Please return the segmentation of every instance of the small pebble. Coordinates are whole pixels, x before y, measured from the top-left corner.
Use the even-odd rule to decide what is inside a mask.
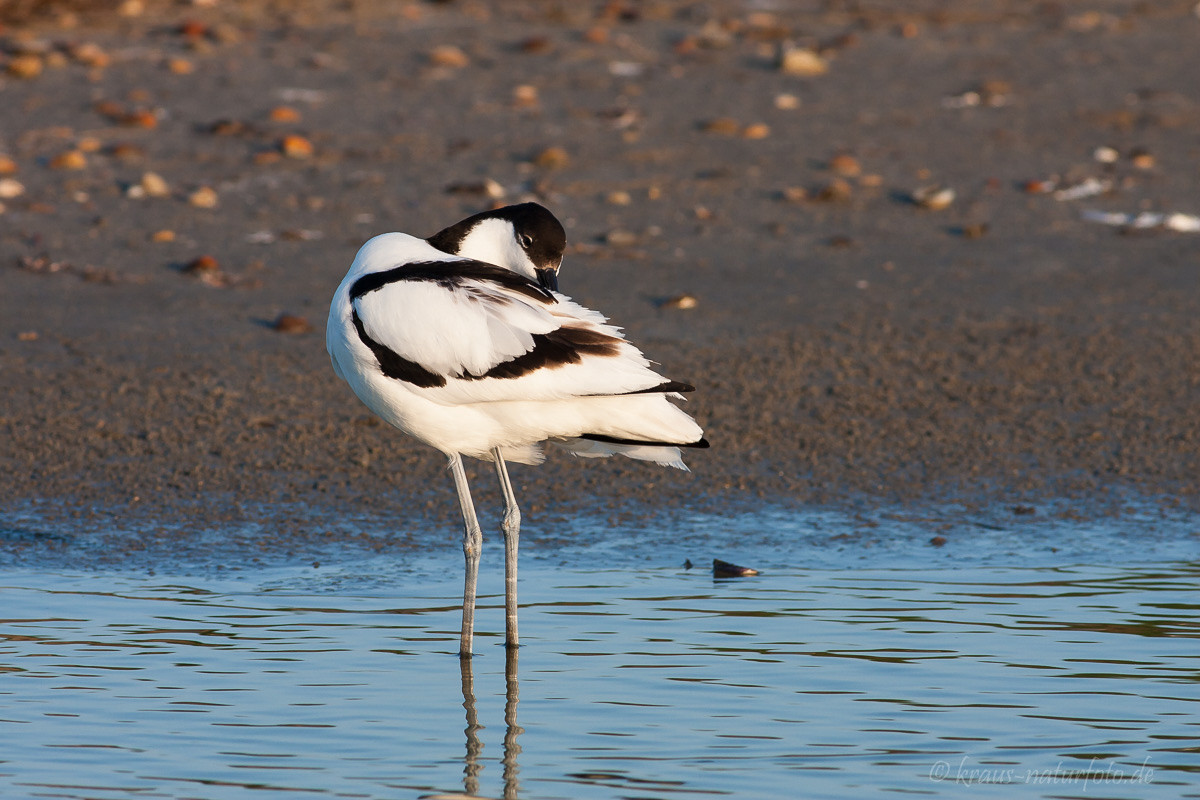
[[[462,68],[469,65],[470,60],[466,53],[456,46],[452,45],[442,45],[433,49],[428,55],[429,61],[434,66],[454,68]]]
[[[288,106],[277,106],[269,112],[269,119],[274,122],[289,123],[299,122],[301,119],[301,115],[295,108]]]
[[[243,40],[243,35],[241,30],[237,27],[231,24],[222,22],[213,26],[211,33],[212,38],[216,41],[223,44],[237,44]]]
[[[153,232],[150,236],[150,241],[158,243],[167,243],[175,241],[176,235],[174,231],[169,229],[163,229]]]
[[[611,61],[608,66],[609,73],[615,77],[624,78],[638,78],[644,71],[644,65],[638,62],[632,61]]]
[[[179,75],[187,75],[193,73],[195,68],[193,62],[188,59],[181,57],[173,57],[167,60],[167,68],[172,74]]]
[[[796,203],[808,200],[808,193],[806,189],[802,187],[793,186],[784,188],[780,193],[781,198],[786,201]]]
[[[219,271],[219,264],[215,258],[210,255],[201,255],[183,267],[183,272],[191,274],[215,273]]]
[[[289,158],[306,159],[312,157],[314,151],[314,147],[310,140],[302,136],[295,134],[284,136],[280,144],[280,151]]]
[[[11,178],[2,178],[0,181],[0,199],[12,199],[21,196],[25,191],[24,185],[18,180]]]
[[[1156,159],[1152,154],[1143,149],[1137,149],[1130,153],[1129,158],[1134,167],[1143,170],[1149,170],[1154,168],[1156,164]]]
[[[287,241],[316,241],[325,237],[322,231],[311,229],[286,229],[280,233],[280,239]]]
[[[190,194],[187,201],[193,206],[199,208],[213,208],[218,205],[219,199],[216,191],[210,187],[202,186]]]
[[[17,333],[17,337],[18,341],[26,342],[35,341],[40,337],[37,331],[30,330],[28,331],[21,331]]]
[[[684,310],[692,309],[696,307],[698,303],[697,298],[693,295],[685,293],[668,298],[661,303],[660,307]]]
[[[145,172],[141,178],[140,185],[147,196],[154,197],[167,197],[170,193],[170,189],[166,181],[159,174],[152,172]]]
[[[513,92],[513,102],[516,107],[523,108],[529,108],[536,107],[539,103],[539,93],[537,87],[527,84],[515,86]]]
[[[90,67],[102,69],[108,66],[111,62],[111,57],[97,44],[90,42],[83,42],[69,48],[69,55],[77,62]]]
[[[15,160],[6,155],[0,154],[0,175],[10,175],[16,173],[18,170],[18,166]]]
[[[180,24],[177,30],[178,34],[190,39],[197,39],[207,36],[209,32],[208,26],[204,23],[195,19],[189,19]]]
[[[144,149],[137,145],[129,143],[116,143],[106,150],[109,155],[119,160],[128,162],[142,159],[145,155]]]
[[[585,31],[582,35],[583,41],[593,44],[603,44],[607,42],[609,38],[609,32],[608,28],[600,26],[593,26]]]
[[[833,178],[818,189],[814,197],[815,200],[826,202],[840,202],[849,200],[853,194],[853,189],[850,183],[841,178]]]
[[[6,67],[6,71],[9,75],[21,79],[32,79],[38,77],[43,72],[44,64],[43,60],[40,56],[33,54],[22,54],[11,57]]]
[[[523,53],[532,54],[545,54],[551,52],[554,48],[553,42],[548,37],[542,36],[533,36],[526,39],[520,43],[519,48]]]
[[[715,559],[713,561],[713,573],[714,577],[740,577],[758,575],[758,570]]]
[[[828,163],[828,167],[831,171],[843,176],[850,177],[854,177],[861,174],[861,166],[857,159],[851,155],[843,153],[834,156]]]
[[[158,116],[154,111],[147,109],[136,109],[126,114],[119,120],[120,124],[130,127],[135,127],[149,129],[157,128],[158,122]]]
[[[620,229],[616,229],[608,232],[605,236],[605,242],[609,245],[619,247],[628,247],[636,244],[638,240],[637,235],[630,231]]]
[[[1057,179],[1052,178],[1048,179],[1041,179],[1025,181],[1022,185],[1023,191],[1028,194],[1046,194],[1055,191],[1058,185]]]
[[[825,74],[828,70],[828,61],[811,49],[785,46],[780,51],[778,61],[778,69],[785,74],[806,77],[810,77]]]
[[[1115,148],[1108,146],[1098,146],[1093,152],[1093,158],[1098,162],[1106,164],[1112,164],[1117,162],[1120,157],[1119,153]]]
[[[506,191],[503,186],[491,178],[480,181],[455,183],[447,186],[445,191],[450,194],[482,195],[494,200],[500,200],[506,196]]]
[[[632,202],[632,197],[629,192],[621,190],[618,190],[607,193],[606,197],[606,202],[612,205],[623,206],[629,206]]]
[[[741,124],[736,120],[728,117],[720,117],[706,122],[702,124],[701,128],[704,132],[730,136],[736,136],[741,132],[742,128]]]
[[[125,112],[124,106],[114,101],[108,100],[102,100],[95,103],[92,108],[95,113],[113,120],[119,119]]]
[[[533,162],[537,166],[550,169],[555,169],[565,167],[569,162],[569,156],[564,148],[556,146],[546,147],[534,157]]]
[[[77,170],[84,169],[87,165],[87,159],[83,152],[77,149],[64,152],[52,159],[49,164],[51,168],[55,169],[70,170]]]
[[[954,202],[956,194],[953,189],[936,185],[930,185],[914,190],[911,195],[911,200],[920,207],[932,210],[942,210],[948,207]]]
[[[983,103],[990,107],[998,107],[1006,104],[1014,91],[1010,82],[1002,80],[987,80],[980,84],[977,90]]]
[[[746,126],[741,133],[743,138],[755,140],[767,138],[770,134],[770,129],[768,125],[761,123],[754,123]]]
[[[722,49],[731,45],[734,40],[734,36],[728,28],[716,19],[708,19],[701,27],[696,37],[696,41],[699,45],[709,49]]]
[[[929,541],[929,545],[936,547],[941,547],[945,545],[948,540],[944,537],[939,535],[932,537]]]
[[[1058,201],[1067,201],[1096,196],[1109,192],[1112,188],[1112,181],[1090,177],[1072,185],[1059,188],[1052,192],[1052,196]]]
[[[774,104],[777,109],[784,110],[793,110],[801,107],[801,101],[796,95],[788,93],[784,93],[777,95],[774,99]]]
[[[298,334],[311,332],[313,327],[306,317],[284,313],[279,315],[270,326],[278,332],[289,334]]]
[[[680,55],[688,55],[697,51],[700,47],[700,43],[694,37],[686,36],[675,43],[672,49],[675,54]]]
[[[249,127],[243,122],[235,120],[224,119],[220,119],[208,126],[208,132],[217,136],[236,136],[245,134],[249,132]]]

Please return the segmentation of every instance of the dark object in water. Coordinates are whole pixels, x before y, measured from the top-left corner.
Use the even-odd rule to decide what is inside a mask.
[[[929,540],[929,544],[935,547],[942,547],[947,543],[947,539],[942,536],[938,535],[933,537]]]
[[[713,577],[739,577],[750,576],[759,574],[757,570],[714,559],[713,562]]]

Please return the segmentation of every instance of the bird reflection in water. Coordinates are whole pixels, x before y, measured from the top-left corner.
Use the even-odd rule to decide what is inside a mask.
[[[506,727],[503,743],[502,769],[504,800],[517,800],[519,789],[519,767],[517,759],[522,750],[517,738],[525,731],[517,723],[517,708],[519,700],[518,663],[518,649],[506,648],[506,700],[504,716]],[[481,761],[483,745],[478,732],[484,727],[479,723],[473,684],[473,659],[460,659],[463,701],[466,717],[466,746],[464,772],[464,795],[441,795],[440,797],[460,799],[479,798],[479,776],[483,768]]]

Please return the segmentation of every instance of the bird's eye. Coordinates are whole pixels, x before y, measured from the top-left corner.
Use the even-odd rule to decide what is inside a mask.
[[[527,248],[531,247],[533,243],[532,237],[528,234],[522,233],[519,237],[519,241],[523,248]]]

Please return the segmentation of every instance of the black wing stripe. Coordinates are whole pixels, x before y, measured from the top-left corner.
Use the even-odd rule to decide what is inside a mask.
[[[498,364],[480,375],[465,373],[457,377],[469,380],[479,380],[487,378],[511,379],[521,377],[541,369],[552,369],[568,364],[580,363],[584,356],[618,356],[621,339],[585,328],[563,327],[545,334],[533,334],[534,346],[532,350],[520,356]]]
[[[706,438],[702,438],[696,442],[687,443],[641,440],[629,439],[598,434],[583,434],[576,438],[615,444],[646,446],[667,446],[702,449],[708,449],[710,445]]]
[[[584,328],[564,327],[546,334],[533,334],[534,345],[533,349],[515,358],[499,363],[480,375],[466,372],[452,377],[468,380],[480,380],[488,378],[505,379],[518,378],[541,369],[552,369],[568,364],[579,363],[585,355],[604,356],[618,356],[621,339]],[[374,353],[384,375],[423,388],[439,388],[446,385],[446,377],[430,370],[418,363],[402,356],[369,336],[356,310],[352,308],[352,320],[359,339]]]
[[[368,347],[375,356],[384,375],[422,388],[435,388],[445,386],[446,382],[445,377],[429,370],[416,362],[405,358],[389,348],[370,338],[356,310],[352,310],[352,320],[359,339]]]
[[[669,380],[665,382],[648,388],[623,393],[628,395],[647,393],[683,393],[694,392],[695,388],[693,385],[679,381]]]
[[[359,278],[351,285],[349,295],[352,302],[362,296],[392,283],[404,281],[430,281],[450,289],[462,288],[467,281],[475,280],[491,282],[545,304],[552,304],[556,302],[554,295],[534,281],[504,268],[473,260],[414,262],[383,271],[370,273]]]

